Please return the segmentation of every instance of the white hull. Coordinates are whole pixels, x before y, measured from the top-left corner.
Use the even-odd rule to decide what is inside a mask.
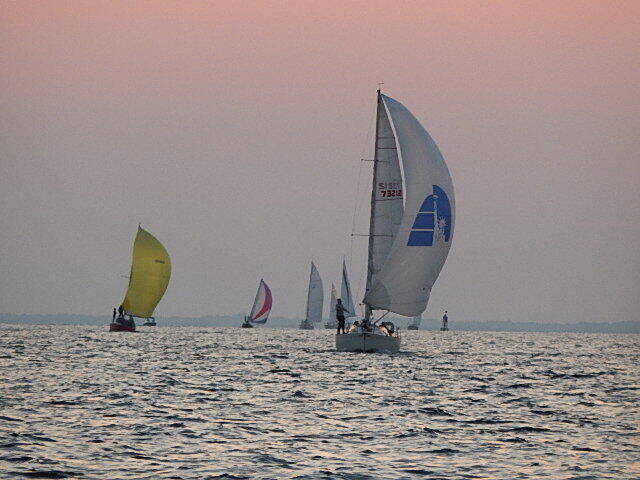
[[[365,333],[356,332],[352,333],[335,335],[336,350],[342,352],[388,353],[395,353],[399,351],[400,347],[400,338],[396,336],[392,336],[374,333]]]

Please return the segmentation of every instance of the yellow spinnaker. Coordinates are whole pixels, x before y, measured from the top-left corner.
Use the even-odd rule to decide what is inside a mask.
[[[129,285],[123,303],[124,310],[133,316],[145,318],[152,317],[155,308],[165,292],[169,282],[171,271],[171,264],[169,256],[165,248],[155,237],[145,230],[139,227],[134,243],[132,263]]]

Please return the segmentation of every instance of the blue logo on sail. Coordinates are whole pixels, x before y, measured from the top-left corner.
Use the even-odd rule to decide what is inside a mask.
[[[433,194],[426,197],[417,214],[410,233],[407,246],[430,246],[440,243],[450,241],[451,233],[451,206],[448,198],[443,189],[436,185],[433,185]]]

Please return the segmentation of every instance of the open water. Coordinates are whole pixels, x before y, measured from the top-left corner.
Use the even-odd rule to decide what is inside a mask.
[[[156,479],[567,479],[640,479],[640,339],[639,335],[469,332],[404,332],[403,352],[395,355],[335,353],[332,332],[264,329],[141,327],[138,333],[109,333],[106,326],[28,326],[0,325],[0,474],[1,478]]]

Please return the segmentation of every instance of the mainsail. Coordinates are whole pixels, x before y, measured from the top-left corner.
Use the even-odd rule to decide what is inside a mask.
[[[312,261],[309,282],[306,310],[306,322],[319,322],[322,320],[323,302],[323,287],[320,275],[314,263]]]
[[[261,324],[266,324],[272,305],[272,296],[271,291],[267,284],[261,279],[249,318],[252,323]]]
[[[370,233],[367,287],[364,302],[371,309],[382,309],[406,316],[420,315],[426,308],[432,288],[443,266],[449,251],[453,234],[455,211],[454,191],[450,174],[437,145],[414,116],[400,102],[379,93],[378,98],[378,119]],[[380,178],[381,171],[389,173],[389,168],[397,164],[396,148],[399,148],[403,168],[404,180],[396,190],[404,199],[404,211],[397,222],[402,201],[386,201],[388,193],[382,195],[384,183]],[[379,213],[389,204],[400,204],[383,216]],[[388,239],[384,244],[378,237]],[[395,138],[388,134],[395,131]]]
[[[126,313],[136,317],[147,318],[152,317],[155,309],[165,292],[168,285],[171,273],[171,264],[169,256],[165,248],[155,237],[139,226],[133,248],[131,272],[128,288],[122,306]]]
[[[385,263],[391,249],[403,215],[403,184],[395,137],[382,98],[378,95],[372,193],[371,194],[371,214],[368,251],[368,265],[365,295],[369,292],[378,274]]]
[[[349,314],[348,316],[354,316],[356,314],[348,276],[346,264],[345,260],[343,259],[342,281],[341,286],[341,300],[343,305],[346,309]]]

